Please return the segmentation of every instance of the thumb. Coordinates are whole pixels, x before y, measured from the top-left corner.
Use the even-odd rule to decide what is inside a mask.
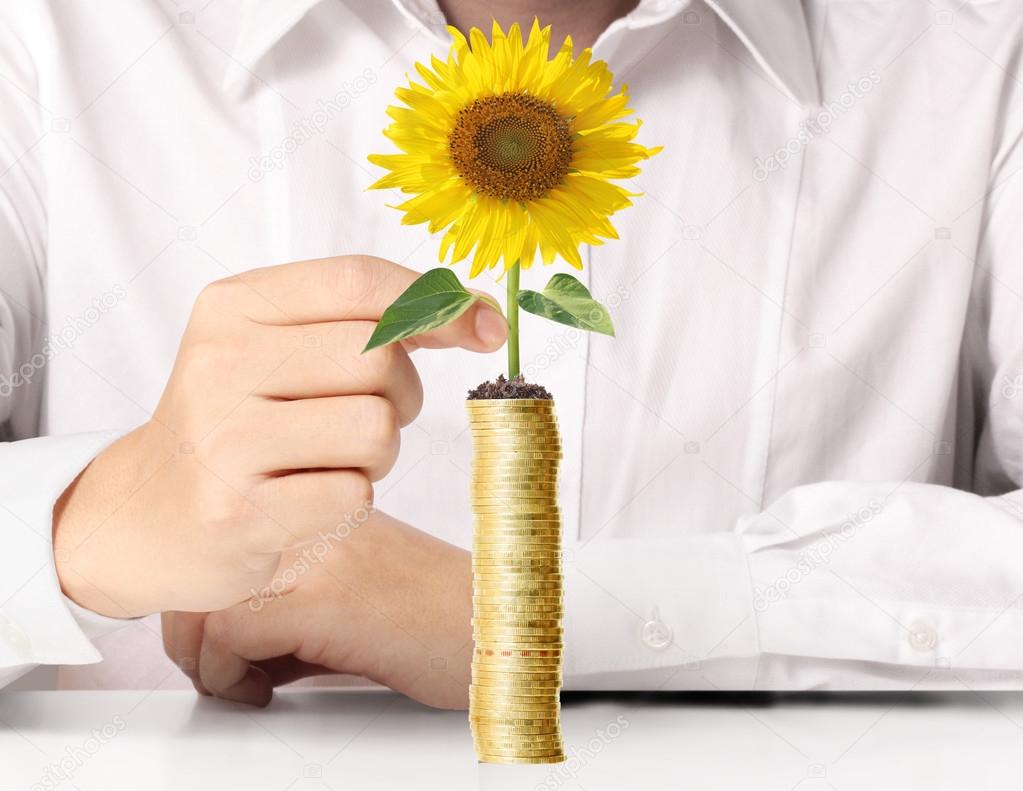
[[[402,343],[406,350],[411,351],[417,348],[440,348],[459,347],[476,352],[493,352],[500,348],[507,338],[508,326],[504,317],[492,306],[483,300],[477,300],[474,304],[453,322],[443,327],[406,339]]]

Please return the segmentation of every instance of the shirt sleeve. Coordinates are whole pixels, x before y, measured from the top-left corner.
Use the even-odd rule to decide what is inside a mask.
[[[578,675],[646,672],[644,686],[656,670],[755,657],[752,674],[736,685],[769,688],[878,688],[951,685],[990,687],[1023,677],[1023,306],[1023,118],[1017,117],[994,147],[989,190],[966,223],[981,228],[977,249],[958,250],[974,266],[974,280],[964,326],[958,401],[964,425],[957,426],[955,487],[913,482],[822,481],[792,488],[761,512],[742,519],[729,533],[656,542],[594,542],[573,549],[566,557],[566,673]],[[689,683],[692,675],[676,673],[666,683]]]
[[[43,380],[47,358],[43,291],[46,235],[45,188],[41,151],[46,138],[32,61],[4,15],[0,15],[0,119],[0,441],[0,518],[0,687],[39,664],[79,664],[99,661],[100,656],[89,640],[124,623],[81,610],[63,597],[56,573],[52,547],[52,510],[63,490],[116,435],[108,432],[71,436],[37,438]]]

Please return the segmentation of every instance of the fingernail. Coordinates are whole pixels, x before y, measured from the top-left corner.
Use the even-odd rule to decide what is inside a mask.
[[[507,335],[507,324],[505,320],[499,313],[489,306],[481,305],[476,314],[475,321],[475,332],[480,341],[488,347],[496,348],[503,343]]]

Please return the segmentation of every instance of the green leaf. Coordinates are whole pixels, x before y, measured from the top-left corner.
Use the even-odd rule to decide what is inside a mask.
[[[575,278],[567,274],[560,273],[554,275],[542,292],[523,290],[518,293],[518,303],[523,310],[569,326],[614,336],[614,330],[609,313],[600,303],[593,299],[587,288]]]
[[[411,284],[383,313],[363,352],[433,330],[453,322],[481,297],[465,289],[449,268],[436,268],[426,272]]]

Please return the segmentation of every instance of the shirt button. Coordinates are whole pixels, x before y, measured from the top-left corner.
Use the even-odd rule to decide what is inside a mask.
[[[31,643],[26,633],[10,619],[0,614],[0,644],[12,651],[17,659],[31,660]]]
[[[921,622],[915,622],[910,627],[909,638],[909,642],[914,650],[922,652],[930,652],[935,649],[938,643],[938,635],[934,628],[928,624]]]
[[[650,620],[643,625],[641,634],[644,644],[648,647],[654,650],[662,650],[669,646],[672,642],[673,634],[671,627],[659,620]]]

